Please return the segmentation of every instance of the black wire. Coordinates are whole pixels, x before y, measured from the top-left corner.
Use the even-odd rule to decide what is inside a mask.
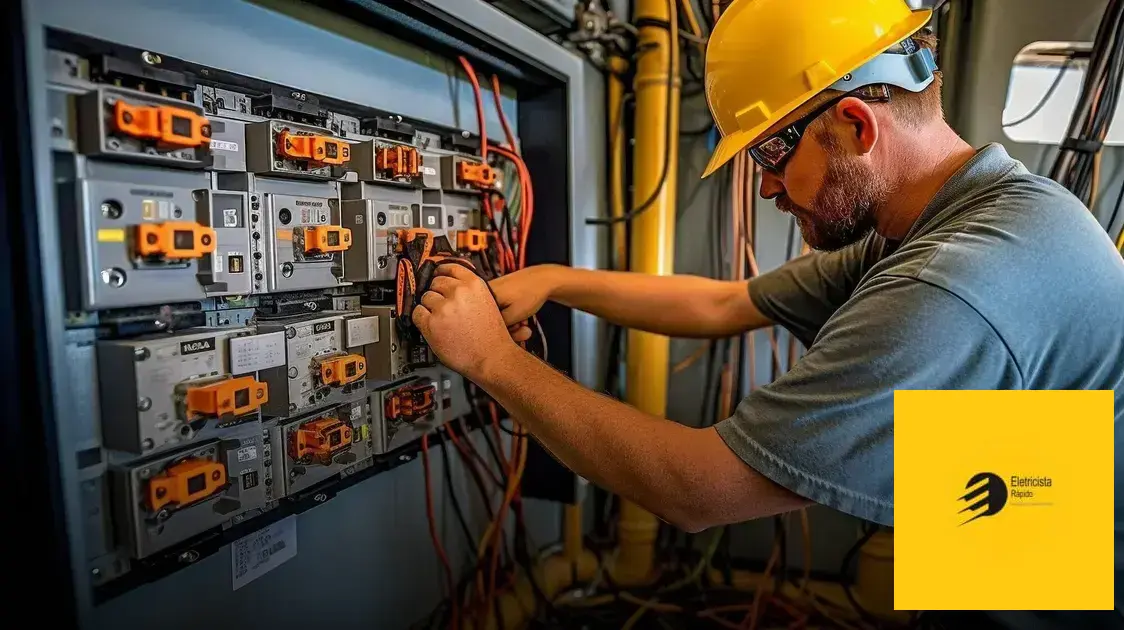
[[[866,544],[878,530],[878,526],[869,526],[863,523],[864,533],[847,552],[843,559],[840,571],[840,580],[843,586],[846,597],[854,608],[864,620],[877,626],[881,625],[878,619],[859,603],[853,593],[851,581],[848,575],[852,564],[862,546]]]
[[[612,225],[623,222],[628,222],[654,205],[662,195],[672,162],[669,148],[672,142],[673,126],[671,113],[673,104],[672,89],[670,83],[674,81],[675,57],[672,53],[669,44],[667,70],[667,82],[665,111],[664,158],[660,176],[654,190],[646,200],[637,207],[617,217],[587,219],[586,223],[592,225]],[[661,27],[671,35],[669,25]],[[653,24],[648,26],[657,26]]]
[[[450,460],[448,454],[447,443],[448,439],[440,439],[439,443],[442,454],[443,462],[443,470],[445,482],[448,488],[451,502],[458,521],[468,543],[469,549],[475,547],[476,541],[472,534],[459,501],[457,497],[450,470]]]
[[[1015,126],[1021,124],[1034,117],[1044,106],[1049,100],[1060,84],[1066,73],[1070,68],[1074,58],[1070,56],[1066,58],[1057,75],[1042,97],[1030,111],[1030,112],[1014,121],[1001,123],[1001,127],[1005,128]]]
[[[1124,177],[1122,177],[1120,187],[1114,204],[1114,208],[1105,227],[1106,231],[1111,231],[1114,224],[1115,223],[1122,204],[1122,200],[1124,200]]]

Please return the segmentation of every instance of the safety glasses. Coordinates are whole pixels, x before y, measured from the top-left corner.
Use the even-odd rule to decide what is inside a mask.
[[[829,110],[845,97],[853,96],[869,102],[890,100],[887,90],[883,96],[875,96],[853,92],[844,93],[829,100],[805,116],[748,149],[750,157],[763,169],[777,175],[781,175],[785,164],[795,150],[809,125],[817,118]]]

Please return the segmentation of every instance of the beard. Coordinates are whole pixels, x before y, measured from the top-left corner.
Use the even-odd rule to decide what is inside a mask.
[[[871,232],[875,226],[875,209],[883,203],[888,195],[888,186],[885,180],[872,170],[866,162],[846,155],[829,147],[830,158],[824,180],[810,207],[805,208],[794,203],[785,194],[775,199],[778,208],[793,215],[797,220],[803,239],[811,248],[822,251],[834,251],[858,241]]]

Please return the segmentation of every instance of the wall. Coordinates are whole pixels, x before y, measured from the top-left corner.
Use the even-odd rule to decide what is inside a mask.
[[[974,147],[1001,141],[1011,154],[1034,170],[1040,163],[1051,164],[1043,157],[1054,152],[1048,147],[1011,142],[1002,134],[1001,121],[1011,65],[1016,54],[1028,43],[1045,40],[1092,40],[1106,0],[975,0],[966,62],[961,76],[946,68],[946,79],[954,83],[960,98],[954,118],[963,122],[958,130]],[[714,275],[713,237],[720,184],[716,176],[701,182],[698,177],[709,155],[709,136],[682,136],[681,140],[679,182],[680,194],[675,256],[677,273]],[[813,570],[838,572],[844,554],[859,536],[855,519],[820,507],[809,509],[813,542]],[[789,236],[790,217],[780,213],[772,202],[758,198],[757,255],[762,272],[783,264]],[[699,424],[705,373],[705,360],[671,377],[669,388],[669,417],[692,425]],[[763,561],[771,549],[773,530],[768,520],[743,524],[733,528],[732,553]],[[1101,191],[1096,210],[1103,223],[1109,216],[1124,177],[1119,147],[1105,150]],[[700,129],[709,121],[704,96],[684,100],[682,129]],[[787,554],[790,566],[801,566],[798,520],[791,519]],[[671,365],[684,360],[699,348],[699,341],[672,340]],[[757,373],[768,375],[769,353],[765,333],[756,333]],[[723,217],[723,234],[729,233],[728,214]],[[722,261],[730,258],[725,249],[721,250]]]

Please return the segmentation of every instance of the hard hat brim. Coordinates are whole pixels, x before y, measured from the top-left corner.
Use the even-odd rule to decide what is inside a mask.
[[[816,95],[821,90],[814,90],[803,94],[778,110],[776,114],[768,120],[749,130],[739,130],[723,137],[718,143],[701,177],[705,178],[711,175],[738,153],[757,142],[762,134],[783,118]],[[930,19],[932,12],[929,8],[912,12],[909,18],[903,21],[895,28],[878,40],[858,62],[851,67],[839,69],[840,76],[852,72],[895,44],[909,37],[921,29]]]

